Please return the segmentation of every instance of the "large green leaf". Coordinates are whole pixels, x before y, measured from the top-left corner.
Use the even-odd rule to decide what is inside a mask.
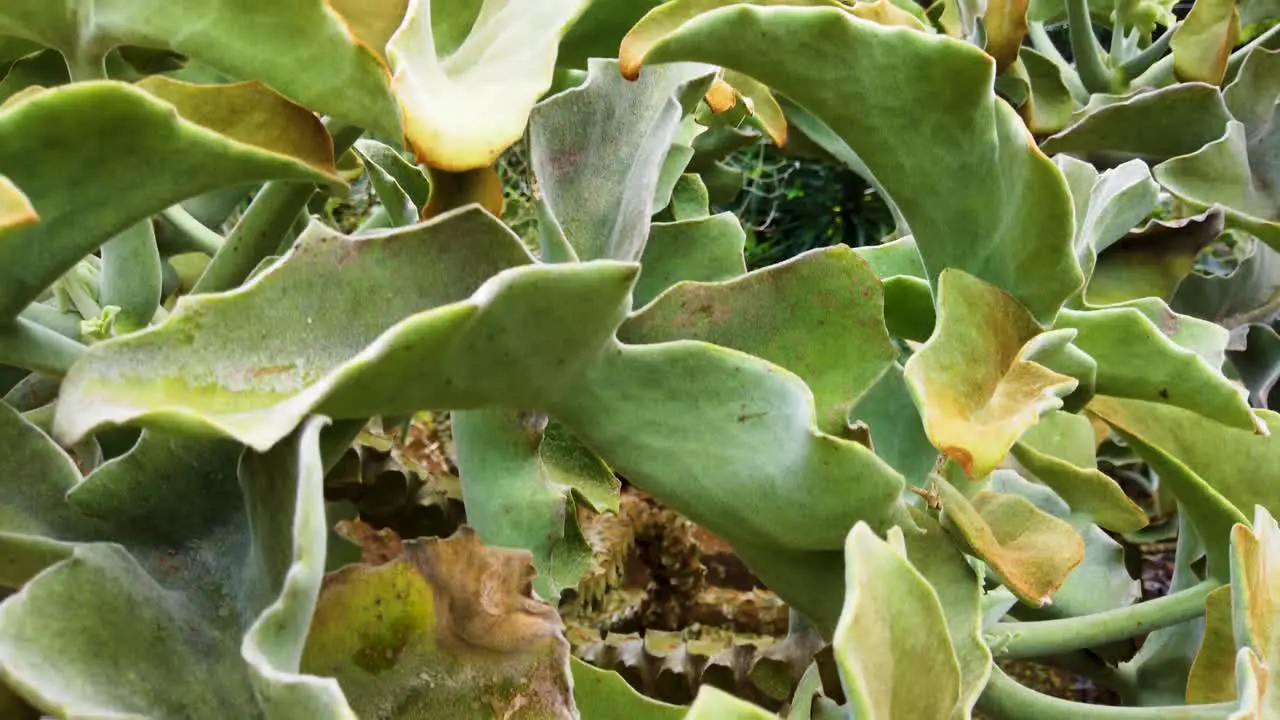
[[[563,624],[554,607],[537,601],[527,593],[534,572],[526,552],[483,546],[471,529],[465,526],[447,539],[428,538],[404,542],[404,554],[382,565],[349,565],[328,576],[321,590],[302,656],[302,666],[312,673],[336,678],[359,717],[371,720],[432,717],[469,718],[545,718],[573,716],[569,650]]]
[[[910,485],[924,488],[928,474],[936,467],[939,454],[925,431],[923,422],[906,382],[902,367],[894,362],[880,378],[853,406],[849,419],[851,424],[864,423],[867,427],[874,452],[904,476]]]
[[[298,659],[322,577],[325,532],[318,436],[326,420],[318,419],[265,456],[246,455],[240,468],[241,493],[235,492],[234,459],[239,449],[228,444],[205,445],[211,451],[200,457],[179,446],[183,461],[210,462],[198,472],[165,477],[105,467],[83,484],[96,484],[98,506],[128,506],[132,482],[161,488],[169,502],[152,504],[154,525],[131,517],[98,519],[64,492],[79,474],[51,440],[0,405],[0,431],[6,447],[22,449],[6,455],[1,481],[11,486],[0,505],[0,541],[6,557],[25,564],[30,581],[0,605],[0,671],[6,683],[39,708],[52,714],[123,717],[271,717],[354,718],[333,681],[298,674]],[[207,473],[221,483],[216,506],[190,502],[206,489]],[[30,578],[40,559],[49,567]],[[4,580],[25,579],[10,571]],[[176,538],[169,530],[185,525]]]
[[[530,550],[537,574],[533,585],[540,598],[557,601],[563,589],[574,587],[590,568],[592,551],[579,527],[574,494],[587,499],[594,510],[617,509],[618,481],[606,466],[559,424],[549,424],[545,416],[501,410],[454,412],[451,423],[468,522],[485,544]]]
[[[621,325],[618,337],[625,343],[648,344],[680,339],[698,340],[747,352],[781,366],[799,375],[814,393],[819,429],[837,435],[844,431],[852,404],[872,386],[898,356],[884,325],[881,285],[866,263],[845,246],[810,251],[789,260],[721,283],[680,283]]]
[[[1035,361],[1035,355],[1068,343],[1074,331],[1045,333],[1024,306],[1003,291],[959,270],[944,270],[939,282],[939,323],[932,337],[905,365],[906,381],[921,411],[930,440],[945,455],[958,462],[972,479],[990,474],[1025,430],[1036,423],[1041,414],[1062,407],[1061,397],[1076,389],[1077,380],[1051,371]]]
[[[1158,199],[1158,188],[1145,164],[1138,160],[1131,160],[1099,174],[1093,167],[1068,155],[1060,155],[1054,159],[1063,170],[1071,190],[1076,209],[1075,253],[1086,278],[1092,279],[1099,255],[1123,237],[1155,207]]]
[[[1263,321],[1280,309],[1280,252],[1252,238],[1240,238],[1247,246],[1244,260],[1227,275],[1208,275],[1193,273],[1184,280],[1170,304],[1175,311],[1207,320],[1231,329],[1245,323]]]
[[[1021,601],[1033,607],[1040,607],[1049,603],[1070,574],[1084,559],[1085,547],[1080,535],[1065,521],[1043,511],[1021,496],[984,490],[978,492],[970,499],[935,474],[932,479],[939,494],[943,526],[951,530],[970,552],[983,560]]]
[[[1061,132],[1045,140],[1041,145],[1043,151],[1050,154],[1067,153],[1098,161],[1112,161],[1136,158],[1153,163],[1195,151],[1220,137],[1231,117],[1221,95],[1215,87],[1201,83],[1184,83],[1149,91],[1141,91],[1125,97],[1113,97],[1109,103],[1083,111],[1079,119]]]
[[[1073,344],[1098,361],[1097,393],[1159,403],[1187,409],[1235,428],[1251,430],[1258,426],[1242,388],[1231,383],[1217,368],[1198,353],[1179,344],[1168,332],[1135,307],[1118,306],[1084,311],[1064,310],[1053,327],[1074,329],[1077,333]],[[1164,322],[1176,329],[1179,324],[1193,321],[1165,310]],[[1225,347],[1226,332],[1213,326]]]
[[[1210,557],[1210,572],[1227,572],[1226,554],[1231,526],[1237,522],[1246,522],[1247,512],[1258,504],[1272,511],[1280,507],[1280,491],[1276,475],[1258,469],[1280,467],[1280,439],[1275,434],[1280,425],[1280,416],[1265,410],[1254,411],[1270,432],[1266,435],[1225,426],[1183,409],[1155,403],[1099,396],[1087,408],[1121,433],[1141,456],[1156,470],[1178,499],[1180,507],[1193,520]]]
[[[600,669],[575,658],[570,659],[574,683],[573,692],[576,706],[583,720],[608,720],[620,716],[636,720],[680,720],[686,716],[686,708],[654,700],[638,693],[616,672]]]
[[[829,126],[861,160],[909,224],[931,280],[947,268],[957,268],[1007,290],[1041,320],[1050,320],[1066,298],[1083,284],[1071,252],[1071,203],[1063,177],[1034,144],[1016,112],[993,94],[994,68],[988,55],[956,39],[868,22],[838,8],[732,6],[709,10],[656,34],[642,19],[620,48],[623,73],[634,74],[641,65],[686,60],[706,62],[743,72],[787,96]],[[913,130],[910,142],[895,140],[908,123]],[[970,189],[963,194],[952,192],[959,185]],[[721,3],[684,4],[704,8]],[[659,17],[660,7],[645,19]]]
[[[936,319],[934,302],[924,266],[913,237],[908,235],[880,245],[855,248],[854,252],[867,261],[884,286],[886,325],[892,335],[924,343],[934,330]]]
[[[1237,649],[1233,635],[1232,618],[1232,594],[1230,586],[1223,586],[1211,592],[1206,599],[1206,616],[1203,637],[1188,676],[1186,694],[1186,700],[1190,704],[1231,701],[1236,697],[1234,670]]]
[[[507,0],[484,0],[477,16],[473,3],[425,0],[410,0],[403,21],[387,43],[386,53],[394,74],[391,85],[401,108],[405,135],[420,159],[433,167],[456,172],[488,167],[523,134],[530,112],[537,101],[551,86],[559,40],[589,0],[544,0],[535,4]],[[463,40],[437,36],[442,26],[470,27]]]
[[[294,114],[283,114],[279,98],[260,88],[233,86],[197,89],[170,82],[147,85],[163,98],[122,83],[105,81],[74,84],[41,92],[5,106],[0,112],[0,170],[27,196],[39,217],[38,223],[0,230],[0,322],[12,318],[82,257],[138,221],[177,202],[220,187],[275,178],[340,183],[332,169],[332,143],[316,117],[293,105]],[[229,125],[232,108],[240,125]]]
[[[762,708],[735,696],[710,684],[704,684],[699,687],[698,694],[683,720],[772,720],[775,716]]]
[[[174,50],[234,77],[262,81],[292,100],[390,138],[398,137],[396,106],[389,91],[387,71],[373,51],[359,42],[325,0],[280,0],[266,4],[247,0],[197,0],[176,4],[159,0],[11,0],[0,11],[0,33],[34,40],[62,52],[79,80],[101,76],[104,56],[114,47],[128,45]]]
[[[245,287],[231,293],[183,298],[165,323],[145,332],[96,344],[63,385],[54,428],[67,439],[113,424],[178,424],[233,437],[253,447],[270,447],[313,410],[338,418],[363,418],[424,408],[541,410],[558,420],[628,480],[726,539],[797,549],[836,549],[850,524],[860,519],[882,528],[901,512],[902,477],[861,444],[824,434],[817,428],[813,393],[798,376],[771,362],[731,349],[689,339],[635,346],[610,341],[624,314],[636,266],[607,261],[534,266],[520,242],[494,218],[476,209],[463,209],[409,228],[350,240],[315,223],[288,254]],[[370,296],[363,278],[378,276],[384,291]],[[256,328],[252,347],[241,346],[245,326]]]
[[[706,86],[713,68],[692,64],[653,68],[634,83],[622,79],[615,61],[592,59],[586,83],[547,99],[534,109],[529,122],[530,164],[538,181],[540,191],[579,260],[606,258],[631,261],[641,258],[649,232],[653,198],[657,190],[661,170],[689,101],[697,99],[701,92],[688,93],[687,88]]]
[[[889,541],[881,540],[866,524],[858,523],[849,533],[845,548],[846,572],[845,606],[832,641],[842,683],[854,718],[951,718],[960,704],[961,672],[938,593],[908,559],[900,529],[890,530]],[[921,692],[918,681],[928,677],[928,692]],[[892,656],[885,652],[893,647]]]

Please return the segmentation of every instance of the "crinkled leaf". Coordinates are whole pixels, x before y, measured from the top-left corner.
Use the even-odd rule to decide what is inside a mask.
[[[944,610],[944,617],[960,673],[958,701],[950,716],[955,720],[968,718],[990,675],[992,655],[982,636],[982,589],[980,576],[937,521],[923,511],[912,511],[912,518],[924,532],[904,534],[906,556],[915,570],[930,583]]]
[[[0,605],[0,674],[27,699],[49,713],[121,717],[280,717],[279,708],[304,711],[304,717],[352,719],[333,682],[299,675],[297,660],[322,574],[325,534],[318,437],[325,420],[316,420],[265,456],[247,456],[240,473],[243,502],[231,476],[239,449],[215,442],[203,456],[185,452],[181,460],[212,463],[196,472],[161,476],[154,470],[179,467],[162,449],[149,476],[145,466],[134,464],[127,475],[106,465],[80,487],[96,485],[97,507],[128,503],[132,483],[164,488],[159,496],[170,501],[153,506],[159,517],[94,519],[75,491],[64,501],[65,483],[78,475],[58,447],[7,409],[0,406],[0,428],[6,447],[26,450],[4,458],[34,463],[0,473],[9,483],[31,473],[24,488],[4,494],[0,542],[12,550],[16,540],[62,546],[62,556]],[[218,506],[190,502],[203,491],[207,472],[231,492],[215,492]],[[165,527],[184,523],[187,530],[177,542]],[[15,509],[27,520],[15,524]],[[95,602],[85,606],[86,592]]]
[[[698,340],[747,352],[791,370],[805,380],[815,396],[820,429],[837,435],[845,426],[851,404],[881,376],[898,355],[885,328],[879,282],[868,266],[846,246],[815,250],[740,277],[717,283],[680,283],[624,323],[618,335],[623,342],[648,344],[678,339]],[[751,414],[744,408],[742,422]]]
[[[1036,608],[1051,602],[1053,594],[1062,586],[1071,572],[1083,561],[1085,553],[1084,540],[1067,522],[1042,511],[1023,497],[982,490],[969,499],[939,476],[932,477],[940,496],[943,525],[953,532],[971,552],[990,566],[1008,588],[1023,602]]]
[[[1226,72],[1227,62],[1239,38],[1241,26],[1236,0],[1197,0],[1186,17],[1175,30],[1170,43],[1176,77],[1183,82],[1202,82],[1214,85],[1220,84]]]
[[[574,684],[573,693],[576,706],[583,720],[609,720],[616,717],[623,717],[636,720],[681,720],[685,717],[687,708],[658,701],[637,693],[617,672],[599,669],[574,657],[570,661]]]
[[[1151,163],[1194,152],[1206,144],[1221,137],[1231,117],[1221,95],[1215,87],[1200,83],[1183,83],[1160,89],[1138,92],[1097,108],[1087,108],[1076,122],[1041,144],[1042,150],[1051,155],[1066,153],[1098,161],[1113,161],[1135,158]]]
[[[1271,431],[1268,435],[1226,426],[1189,411],[1158,403],[1099,396],[1090,403],[1089,411],[1103,419],[1123,436],[1142,458],[1148,462],[1178,499],[1180,507],[1193,521],[1210,557],[1209,572],[1221,574],[1227,572],[1226,550],[1231,526],[1238,522],[1246,522],[1245,512],[1258,504],[1273,511],[1280,503],[1276,477],[1257,469],[1280,466],[1280,441],[1275,434],[1280,425],[1280,416],[1265,410],[1254,411],[1260,421]]]
[[[616,62],[592,58],[586,83],[539,103],[529,118],[530,163],[543,197],[580,260],[604,258],[632,261],[641,257],[649,231],[653,200],[663,164],[685,112],[685,89],[707,84],[713,68],[692,64],[650,68],[635,82],[626,81],[619,73]]]
[[[138,220],[194,195],[226,186],[269,179],[289,179],[340,183],[331,171],[332,143],[314,115],[282,114],[276,96],[239,85],[173,94],[178,108],[136,87],[114,82],[84,82],[45,91],[0,109],[0,168],[26,194],[40,219],[36,224],[0,230],[0,318],[11,318],[85,255]],[[238,115],[228,117],[219,97],[238,103]],[[149,87],[173,89],[176,83],[157,81]],[[282,144],[277,139],[294,134],[311,138],[304,143],[297,136]],[[69,166],[82,169],[73,179],[66,173]],[[331,164],[320,170],[326,152]],[[33,161],[32,148],[38,148],[39,162]],[[307,149],[301,158],[287,154]]]
[[[1227,720],[1253,720],[1275,714],[1278,710],[1271,706],[1275,704],[1274,677],[1268,664],[1264,662],[1249,648],[1241,648],[1236,657],[1236,686],[1239,699],[1238,709],[1228,716]]]
[[[845,606],[831,642],[852,716],[872,718],[950,718],[960,705],[961,673],[939,596],[923,575],[912,565],[902,544],[901,530],[891,530],[888,542],[879,538],[867,525],[859,523],[850,531],[845,548]],[[920,692],[919,678],[929,678],[929,692]],[[892,656],[884,651],[893,647]]]
[[[1019,50],[1018,61],[1010,69],[1025,80],[1030,91],[1026,102],[1020,109],[1020,113],[1032,133],[1039,135],[1058,132],[1067,126],[1075,109],[1075,101],[1062,75],[1062,68],[1055,63],[1031,48],[1023,47]]]
[[[938,325],[928,342],[905,363],[906,380],[924,419],[926,431],[934,445],[945,455],[957,461],[971,478],[983,478],[996,467],[1020,435],[1043,414],[1062,406],[1061,397],[1076,389],[1075,379],[1053,372],[1031,359],[1034,353],[1069,342],[1071,331],[1045,333],[1024,306],[1002,290],[959,270],[947,269],[939,280]]]
[[[436,37],[438,24],[450,22],[432,16],[474,13],[468,3],[410,0],[404,19],[385,47],[393,74],[391,86],[401,108],[405,134],[420,160],[436,168],[457,172],[488,167],[522,135],[536,101],[551,87],[559,41],[568,27],[587,5],[586,0],[544,0],[535,4],[507,0],[485,0],[464,41],[449,50]]]
[[[1030,612],[1039,620],[1081,616],[1108,611],[1137,602],[1141,596],[1141,583],[1130,576],[1125,558],[1125,548],[1093,523],[1087,514],[1073,511],[1063,499],[1050,488],[1030,482],[1011,470],[999,470],[992,474],[991,490],[1024,497],[1041,511],[1064,521],[1076,531],[1084,542],[1084,558],[1068,575],[1064,583],[1054,594],[1051,603]]]
[[[1038,423],[1026,431],[1013,449],[1013,455],[1023,467],[1064,499],[1073,511],[1085,515],[1103,527],[1119,533],[1135,532],[1149,523],[1146,513],[1128,497],[1115,481],[1097,470],[1093,428],[1085,416],[1053,411],[1042,417]]]
[[[1234,640],[1232,622],[1232,595],[1230,585],[1214,589],[1206,598],[1206,617],[1203,638],[1187,679],[1186,700],[1187,704],[1196,704],[1233,701],[1236,697],[1235,676],[1235,659],[1237,648]]]
[[[840,8],[730,6],[707,11],[674,27],[645,25],[672,5],[655,10],[631,32],[620,50],[625,72],[641,65],[687,60],[711,63],[748,74],[798,103],[832,129],[866,166],[910,226],[931,279],[947,268],[958,268],[1007,290],[1041,319],[1046,321],[1083,282],[1070,251],[1071,201],[1061,175],[1032,142],[1016,112],[993,94],[994,66],[982,51],[956,39],[883,26],[857,18]],[[898,135],[907,117],[911,119],[912,142],[886,141]],[[947,189],[962,185],[972,190],[958,195]],[[970,240],[956,243],[958,234]]]
[[[1197,254],[1219,236],[1223,228],[1223,216],[1220,211],[1212,210],[1197,215],[1170,221],[1156,220],[1129,234],[1113,245],[1099,258],[1085,294],[1086,303],[1094,306],[1117,304],[1144,297],[1154,297],[1166,302],[1171,301],[1182,282],[1190,275],[1195,265]]]
[[[495,716],[517,718],[571,717],[573,707],[568,644],[555,608],[537,601],[528,594],[533,571],[527,552],[486,547],[466,525],[448,539],[427,538],[405,542],[403,556],[381,565],[351,565],[325,577],[302,655],[302,666],[312,673],[335,678],[362,719],[423,717],[488,718]]]
[[[1123,237],[1155,207],[1158,199],[1158,188],[1145,164],[1138,160],[1129,161],[1099,174],[1087,164],[1066,155],[1054,158],[1067,176],[1077,211],[1077,219],[1074,246],[1077,259],[1087,278],[1091,278],[1098,260],[1098,256]]]
[[[501,410],[453,412],[452,428],[468,522],[486,545],[530,550],[537,573],[533,586],[539,597],[556,602],[565,588],[575,587],[590,567],[592,552],[578,524],[574,493],[603,508],[617,508],[618,482],[609,469],[559,424],[548,424],[545,416]]]
[[[744,255],[745,233],[738,218],[733,213],[725,212],[716,215],[673,222],[652,224],[641,260],[641,269],[633,295],[633,305],[638,308],[645,306],[664,291],[681,281],[706,282],[724,281],[743,275],[746,271]]]
[[[160,0],[10,0],[0,12],[0,33],[28,38],[59,50],[73,67],[101,67],[103,57],[115,46],[130,45],[177,51],[230,76],[260,80],[296,102],[389,137],[396,137],[396,108],[387,83],[387,72],[373,50],[360,43],[325,0],[287,0],[269,3],[237,3],[230,7],[220,0],[197,0],[176,4]]]
[[[357,140],[355,149],[368,173],[370,182],[394,226],[408,225],[418,220],[421,210],[426,207],[430,194],[430,184],[425,174],[390,147],[372,140]]]
[[[731,542],[744,540],[798,549],[835,549],[852,523],[862,519],[880,528],[901,511],[902,477],[862,445],[823,434],[815,425],[814,395],[797,375],[757,357],[715,345],[685,340],[627,347],[609,340],[622,320],[636,267],[607,261],[515,267],[532,261],[518,240],[494,218],[472,208],[398,231],[351,240],[315,224],[286,256],[237,292],[183,299],[166,322],[144,333],[97,343],[63,386],[55,428],[69,438],[112,423],[155,424],[174,422],[233,437],[255,447],[270,447],[310,411],[345,419],[408,412],[424,407],[538,409],[559,420],[621,475]],[[250,350],[240,345],[246,322],[265,329]],[[370,296],[364,278],[377,275],[385,292]]]
[[[1096,393],[1160,403],[1186,409],[1235,428],[1252,430],[1257,424],[1242,391],[1199,354],[1177,342],[1172,335],[1136,308],[1117,306],[1083,311],[1064,310],[1055,323],[1054,328],[1070,328],[1077,332],[1074,344],[1098,361]],[[1166,310],[1165,322],[1173,328],[1194,319],[1181,317]],[[1226,332],[1214,327],[1225,346]]]
[[[1280,199],[1271,188],[1280,176],[1280,154],[1264,147],[1253,147],[1242,123],[1234,121],[1228,123],[1226,134],[1192,154],[1173,158],[1154,168],[1156,179],[1171,192],[1191,205],[1202,208],[1219,207],[1224,210],[1229,223],[1252,233],[1273,247],[1280,249]],[[1280,134],[1268,133],[1260,143],[1272,138],[1280,138]],[[1279,148],[1280,142],[1270,140]]]

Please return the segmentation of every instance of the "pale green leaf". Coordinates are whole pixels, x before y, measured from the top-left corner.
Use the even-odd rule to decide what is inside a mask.
[[[568,27],[587,5],[586,0],[544,0],[535,4],[508,0],[484,0],[466,38],[455,48],[442,47],[435,35],[438,22],[432,15],[469,13],[466,3],[410,0],[404,19],[385,47],[393,73],[391,87],[401,107],[405,135],[420,160],[436,168],[456,172],[488,167],[522,135],[534,105],[551,86],[559,41]]]
[[[715,215],[666,223],[652,223],[641,261],[641,269],[633,295],[633,305],[641,309],[664,291],[681,281],[706,282],[725,281],[744,274],[746,270],[744,257],[745,233],[738,218],[733,213],[726,212]]]

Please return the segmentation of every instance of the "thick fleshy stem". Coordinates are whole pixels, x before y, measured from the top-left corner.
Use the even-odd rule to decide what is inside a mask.
[[[270,181],[263,186],[193,288],[192,294],[219,292],[238,287],[260,262],[275,251],[282,238],[306,206],[317,187],[312,183],[298,182]],[[335,158],[341,156],[362,133],[362,129],[351,127],[332,128]]]
[[[1028,658],[1062,653],[1086,647],[1092,647],[1136,636],[1160,628],[1191,620],[1204,614],[1206,595],[1221,585],[1220,581],[1209,579],[1188,588],[1160,598],[1094,614],[1062,619],[1020,623],[997,623],[985,635],[996,658]]]
[[[21,316],[11,322],[0,324],[0,364],[10,365],[58,377],[64,376],[75,361],[79,359],[87,349],[84,345],[42,325],[29,321]]]
[[[1119,73],[1122,79],[1127,82],[1141,75],[1165,55],[1168,50],[1174,31],[1178,28],[1178,23],[1170,27],[1147,47],[1136,55],[1119,66]]]
[[[213,258],[225,243],[225,238],[217,232],[207,227],[188,212],[180,205],[174,205],[162,211],[159,215],[166,228],[173,231],[171,238],[175,245],[180,245],[182,250],[201,252]]]
[[[1068,17],[1070,39],[1076,67],[1080,78],[1086,89],[1093,93],[1107,93],[1116,91],[1116,78],[1103,60],[1103,54],[1092,25],[1087,0],[1067,0],[1066,4]]]
[[[1096,705],[1070,701],[1046,695],[1021,685],[1003,672],[999,667],[993,666],[990,679],[976,706],[983,714],[998,719],[1021,720],[1025,718],[1046,720],[1220,720],[1236,708],[1235,703],[1226,703],[1180,706],[1124,707]]]
[[[1072,96],[1077,102],[1084,104],[1088,102],[1090,94],[1081,81],[1076,69],[1062,56],[1045,30],[1043,24],[1036,22],[1028,22],[1027,36],[1035,50],[1042,54],[1057,66],[1066,85]]]

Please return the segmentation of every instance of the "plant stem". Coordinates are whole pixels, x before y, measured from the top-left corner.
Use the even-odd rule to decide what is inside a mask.
[[[1119,68],[1120,77],[1126,82],[1141,75],[1147,70],[1166,53],[1175,30],[1179,27],[1181,23],[1176,23],[1157,38],[1146,48],[1133,57],[1121,64]]]
[[[86,351],[85,346],[50,329],[18,316],[14,321],[0,325],[0,364],[10,365],[61,378]]]
[[[1115,90],[1115,77],[1104,63],[1102,51],[1092,26],[1087,0],[1066,0],[1070,39],[1075,61],[1075,66],[1086,89],[1093,93],[1107,93]]]
[[[1054,620],[1019,623],[996,623],[987,634],[988,643],[997,658],[1025,658],[1055,654],[1086,647],[1092,647],[1128,638],[1199,617],[1205,613],[1205,597],[1222,584],[1218,580],[1209,579],[1189,588],[1160,598],[1090,615]]]
[[[1263,47],[1273,50],[1280,46],[1280,31],[1280,25],[1276,25],[1256,37],[1246,45],[1234,51],[1229,58],[1227,65],[1227,71],[1222,84],[1224,88],[1234,78],[1245,58],[1254,47]]]
[[[261,261],[275,250],[316,189],[316,185],[308,182],[270,181],[262,187],[223,245],[217,252],[192,290],[192,294],[220,292],[237,287]],[[359,128],[340,127],[332,131],[335,157],[341,156],[363,132]]]
[[[1023,686],[1008,676],[998,666],[993,666],[991,677],[977,704],[982,713],[999,719],[1022,720],[1026,718],[1043,720],[1220,720],[1236,708],[1236,703],[1224,703],[1184,706],[1142,707],[1122,707],[1095,705],[1065,700],[1046,695]]]
[[[222,235],[207,227],[188,212],[180,205],[174,205],[160,212],[160,216],[168,228],[174,231],[174,239],[181,245],[181,249],[204,253],[213,258],[226,242]]]
[[[1027,33],[1034,49],[1043,55],[1058,67],[1065,82],[1074,99],[1081,104],[1087,104],[1090,94],[1084,86],[1075,68],[1063,57],[1047,34],[1042,23],[1034,22],[1028,22]]]

